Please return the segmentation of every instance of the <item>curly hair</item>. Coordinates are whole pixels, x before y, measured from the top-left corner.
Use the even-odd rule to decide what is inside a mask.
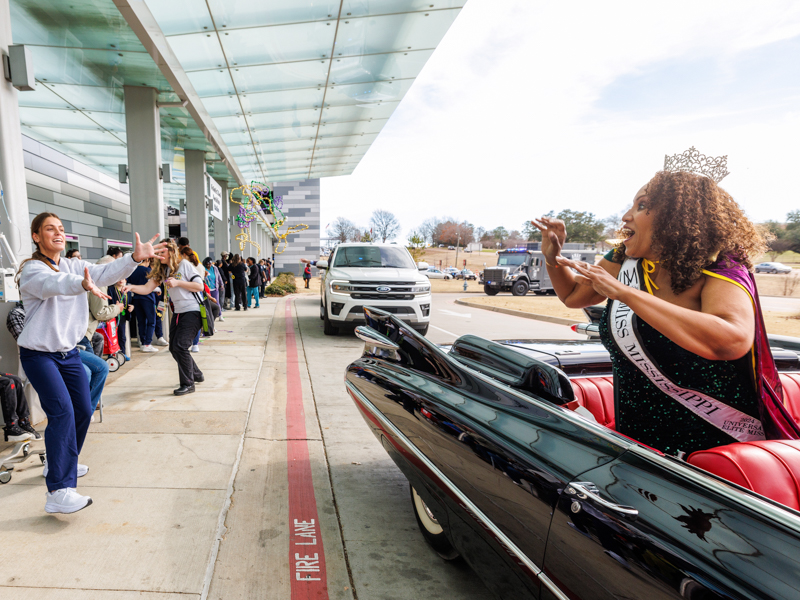
[[[702,270],[716,263],[727,267],[737,263],[749,269],[753,267],[750,257],[756,257],[766,252],[766,239],[760,229],[747,218],[744,212],[729,194],[708,177],[691,173],[658,171],[645,187],[645,200],[649,210],[655,211],[652,226],[652,250],[659,257],[661,265],[670,274],[672,292],[679,294],[694,285],[702,274]],[[626,257],[624,244],[620,244],[615,250],[613,261],[622,263]]]

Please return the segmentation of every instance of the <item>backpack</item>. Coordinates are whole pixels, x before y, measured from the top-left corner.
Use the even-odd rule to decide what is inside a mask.
[[[202,326],[202,332],[204,337],[210,337],[214,335],[214,313],[212,305],[213,302],[210,296],[204,290],[201,295],[199,292],[194,294],[199,304]]]

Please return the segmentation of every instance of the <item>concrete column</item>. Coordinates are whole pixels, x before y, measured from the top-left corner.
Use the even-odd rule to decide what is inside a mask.
[[[5,234],[9,244],[20,262],[32,254],[32,246],[30,239],[30,221],[25,176],[18,98],[18,92],[4,77],[0,77],[0,182],[3,188],[5,203],[13,224],[6,218],[1,219],[0,230]],[[8,46],[12,44],[12,39],[9,0],[0,0],[0,55],[8,55]],[[10,267],[7,257],[4,256],[4,267]]]
[[[185,150],[185,170],[186,192],[187,224],[187,236],[193,249],[203,258],[209,254],[208,234],[208,213],[205,194],[205,181],[206,167],[204,150]]]
[[[25,175],[18,98],[18,91],[0,75],[0,182],[3,188],[3,196],[10,218],[10,223],[3,209],[0,227],[20,263],[32,254],[32,245],[30,235],[30,220]],[[19,366],[17,344],[5,327],[0,332],[0,367],[4,372],[17,373]],[[0,0],[0,56],[6,56],[12,40],[9,0]],[[4,324],[8,313],[15,306],[13,302],[0,303],[0,319]],[[3,267],[8,268],[13,267],[3,251]],[[34,422],[43,415],[36,402],[37,413],[33,415]]]
[[[235,219],[239,212],[240,205],[229,201],[228,203],[230,218],[230,238],[231,252],[234,254],[241,254],[239,247],[239,241],[235,238],[242,231],[239,227]],[[241,201],[241,193],[237,192],[234,197]]]
[[[157,233],[165,237],[168,231],[165,224],[162,182],[160,177],[161,153],[160,119],[157,104],[158,90],[149,87],[124,86],[127,146],[132,232],[138,232],[142,240],[147,240]]]
[[[228,225],[228,220],[230,212],[229,208],[230,204],[228,196],[227,182],[217,181],[222,189],[222,219],[215,219],[214,223],[215,229],[215,254],[218,259],[223,251],[230,251],[230,229]]]

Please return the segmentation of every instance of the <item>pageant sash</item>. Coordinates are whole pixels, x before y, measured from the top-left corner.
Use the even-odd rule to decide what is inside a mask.
[[[658,389],[702,419],[739,441],[753,441],[766,439],[761,421],[742,412],[714,398],[700,392],[678,386],[663,374],[647,354],[633,328],[632,321],[634,313],[627,305],[618,300],[613,300],[610,309],[610,328],[616,344],[625,355]],[[621,268],[618,279],[624,284],[635,289],[642,289],[637,259],[626,259]]]

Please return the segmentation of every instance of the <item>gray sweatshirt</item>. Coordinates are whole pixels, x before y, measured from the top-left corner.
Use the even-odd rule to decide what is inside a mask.
[[[87,294],[83,287],[84,270],[87,266],[94,283],[101,289],[129,276],[138,265],[129,253],[123,257],[107,264],[95,265],[82,260],[61,258],[55,272],[49,265],[35,259],[24,264],[20,280],[20,296],[26,311],[26,319],[23,331],[17,340],[20,347],[46,352],[67,352],[73,349],[86,333],[89,320]]]

